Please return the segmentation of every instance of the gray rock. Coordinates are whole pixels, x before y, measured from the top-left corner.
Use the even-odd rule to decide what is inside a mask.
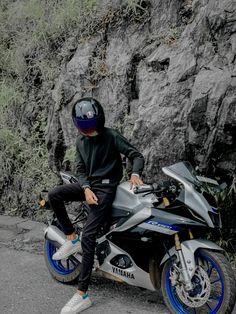
[[[235,170],[235,165],[229,152],[235,153],[232,144],[232,132],[228,129],[227,146],[227,155],[216,152],[215,147],[222,137],[225,126],[229,124],[226,120],[232,98],[232,77],[233,67],[227,62],[235,52],[234,35],[229,35],[234,26],[231,20],[232,1],[211,1],[207,2],[197,1],[187,1],[183,7],[176,1],[156,1],[152,2],[149,27],[143,26],[141,30],[132,24],[124,29],[120,27],[109,31],[106,41],[98,37],[93,37],[85,43],[79,45],[75,55],[66,66],[59,78],[53,91],[54,108],[58,108],[50,121],[59,121],[54,123],[50,122],[48,136],[55,144],[64,147],[69,147],[74,144],[76,132],[71,122],[70,114],[74,99],[86,95],[94,95],[104,104],[108,126],[116,127],[138,147],[144,154],[146,161],[145,177],[149,180],[156,180],[161,177],[160,168],[165,165],[184,159],[189,159],[193,162],[199,164],[202,169],[210,170],[213,157],[215,161],[214,168]],[[88,73],[95,70],[99,72],[98,60],[102,63],[106,70],[101,77],[98,72],[96,85],[93,89],[89,81]],[[103,44],[104,50],[103,57],[99,60],[93,55]],[[63,141],[61,145],[58,138],[58,122],[61,126]],[[231,125],[235,123],[233,117]],[[232,29],[227,24],[231,25]]]
[[[3,245],[7,247],[12,248],[19,250],[25,250],[31,252],[42,253],[43,249],[44,234],[44,230],[47,226],[45,224],[30,220],[17,217],[6,216],[0,215],[0,245]]]
[[[61,70],[53,86],[48,86],[46,96],[38,99],[37,90],[31,91],[29,104],[25,108],[25,120],[21,121],[23,134],[26,138],[31,130],[30,121],[34,121],[38,103],[49,111],[46,139],[49,155],[49,162],[52,169],[57,172],[62,166],[66,151],[74,145],[77,134],[71,119],[71,109],[76,98],[92,95],[101,101],[105,109],[107,126],[116,128],[143,152],[146,162],[144,180],[153,182],[162,178],[161,167],[186,159],[197,165],[208,174],[225,176],[236,171],[235,157],[236,153],[235,137],[236,123],[235,100],[236,88],[236,39],[235,35],[236,25],[235,18],[236,6],[234,0],[182,1],[173,0],[163,1],[143,1],[144,9],[135,8],[136,16],[124,9],[117,11],[122,1],[99,1],[98,21],[108,21],[100,24],[99,30],[82,40],[70,37],[60,52],[64,56],[61,66]],[[108,9],[120,14],[117,18],[109,20],[106,14]]]
[[[18,217],[14,217],[1,215],[0,218],[0,227],[2,228],[6,228],[13,229],[17,228],[17,224],[22,223],[26,221],[27,221],[27,219],[23,219]]]

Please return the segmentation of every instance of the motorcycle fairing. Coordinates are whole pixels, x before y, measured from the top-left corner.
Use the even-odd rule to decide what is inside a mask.
[[[121,225],[115,228],[113,231],[119,231],[119,232],[127,230],[138,225],[147,219],[151,217],[151,208],[144,208],[140,210],[137,213],[132,216]]]
[[[205,224],[196,221],[185,217],[169,213],[167,213],[163,210],[152,208],[151,211],[151,218],[149,218],[144,222],[138,225],[141,227],[141,228],[170,235],[172,235],[183,230],[185,226],[205,226]]]
[[[199,215],[207,222],[208,226],[214,228],[214,225],[210,217],[208,212],[212,212],[212,207],[208,203],[201,193],[196,190],[196,186],[202,185],[198,180],[194,170],[189,162],[181,162],[173,165],[169,167],[163,167],[162,169],[165,174],[169,176],[178,181],[184,185],[184,203],[195,212]]]
[[[167,213],[163,210],[158,209],[154,208],[151,208],[151,216],[143,222],[137,226],[145,230],[148,230],[162,233],[163,234],[172,235],[183,230],[184,227],[189,226],[206,226],[206,225],[200,222],[181,216],[169,213]]]
[[[151,281],[150,274],[139,267],[136,264],[130,255],[125,251],[120,248],[110,241],[108,239],[111,252],[110,253],[105,259],[103,263],[99,268],[99,270],[103,271],[112,275],[129,284],[130,285],[141,287],[149,290],[154,291],[156,290],[154,286]],[[118,255],[127,255],[130,259],[132,262],[132,266],[128,268],[124,269],[118,268],[120,267],[113,266],[110,262],[113,258],[117,256]]]
[[[159,222],[158,220],[150,219],[139,225],[139,227],[144,228],[142,229],[158,232],[164,234],[172,235],[176,233],[177,232],[181,231],[181,227],[180,229],[178,226],[166,224],[166,223]]]

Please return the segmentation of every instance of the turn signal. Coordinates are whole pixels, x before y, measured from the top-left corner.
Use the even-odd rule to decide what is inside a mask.
[[[163,202],[165,206],[165,207],[170,205],[170,204],[169,200],[165,197],[163,197]]]

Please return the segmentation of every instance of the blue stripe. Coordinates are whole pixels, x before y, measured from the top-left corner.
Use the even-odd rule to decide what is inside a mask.
[[[173,225],[172,225],[165,223],[161,223],[157,221],[151,220],[145,222],[148,224],[158,226],[163,228],[176,231],[180,231],[181,229],[180,227]]]

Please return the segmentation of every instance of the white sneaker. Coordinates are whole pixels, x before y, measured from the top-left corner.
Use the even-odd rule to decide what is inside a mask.
[[[84,310],[90,307],[92,304],[91,300],[89,298],[88,294],[86,294],[83,296],[79,295],[79,294],[77,291],[74,295],[62,309],[60,314],[75,314],[79,313]]]
[[[59,260],[64,259],[73,254],[79,251],[80,252],[82,252],[81,244],[80,239],[77,235],[77,238],[74,240],[66,240],[64,244],[53,254],[52,259],[55,260]]]

